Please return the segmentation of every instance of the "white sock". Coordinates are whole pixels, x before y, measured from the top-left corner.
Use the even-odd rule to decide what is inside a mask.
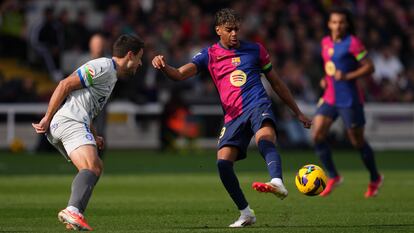
[[[281,178],[272,178],[271,181],[271,183],[277,186],[284,186],[283,182]]]
[[[248,205],[245,209],[241,210],[240,211],[241,215],[254,215],[254,211],[251,209],[250,208]]]
[[[68,206],[66,209],[72,212],[74,212],[78,214],[80,213],[78,208],[77,208],[73,206]]]

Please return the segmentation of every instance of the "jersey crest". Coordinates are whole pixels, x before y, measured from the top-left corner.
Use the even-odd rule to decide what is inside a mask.
[[[237,66],[236,67],[240,65],[241,61],[240,57],[233,57],[231,62],[233,66]]]

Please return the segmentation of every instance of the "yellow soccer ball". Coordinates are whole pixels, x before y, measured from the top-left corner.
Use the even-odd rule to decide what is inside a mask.
[[[299,191],[304,194],[310,196],[314,196],[319,194],[325,189],[327,181],[327,177],[324,172],[323,169],[316,165],[312,164],[308,164],[299,169],[298,173],[296,174],[295,181],[296,186]]]

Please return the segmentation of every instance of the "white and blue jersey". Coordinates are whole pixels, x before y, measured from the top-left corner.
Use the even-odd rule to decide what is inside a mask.
[[[106,103],[112,92],[117,80],[116,69],[116,65],[112,59],[104,58],[99,58],[88,62],[77,69],[75,72],[79,77],[82,84],[83,88],[74,91],[67,96],[66,101],[62,107],[56,112],[55,116],[62,116],[81,122],[90,123],[92,119],[96,117]]]
[[[77,69],[75,72],[79,78],[83,88],[74,91],[68,95],[65,102],[56,113],[51,121],[48,133],[46,133],[47,138],[52,145],[56,147],[61,154],[70,162],[70,153],[77,148],[84,145],[96,145],[96,141],[90,128],[91,121],[97,116],[104,106],[109,98],[117,80],[116,71],[116,65],[113,60],[106,58],[100,58],[88,62]]]

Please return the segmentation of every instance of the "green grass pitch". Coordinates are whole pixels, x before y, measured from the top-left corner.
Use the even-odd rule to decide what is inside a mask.
[[[385,177],[384,185],[378,197],[369,199],[363,197],[368,181],[368,175],[355,151],[341,151],[334,154],[339,170],[344,177],[344,183],[330,196],[326,198],[304,196],[297,191],[294,185],[294,175],[299,167],[308,163],[319,163],[311,151],[281,151],[285,182],[290,194],[283,202],[270,194],[260,194],[250,188],[252,181],[268,181],[268,176],[264,162],[255,150],[250,151],[247,159],[237,163],[235,167],[242,187],[251,207],[256,211],[257,223],[249,228],[241,229],[230,229],[226,227],[240,215],[222,186],[216,172],[214,151],[206,151],[182,155],[144,151],[110,151],[106,152],[105,163],[105,173],[98,183],[85,215],[96,232],[296,232],[414,232],[414,178],[413,173],[414,155],[412,151],[402,152],[377,152],[378,165]],[[0,232],[65,232],[64,226],[57,221],[57,212],[66,206],[75,169],[56,153],[42,155],[22,154],[10,154],[6,152],[0,152]]]

